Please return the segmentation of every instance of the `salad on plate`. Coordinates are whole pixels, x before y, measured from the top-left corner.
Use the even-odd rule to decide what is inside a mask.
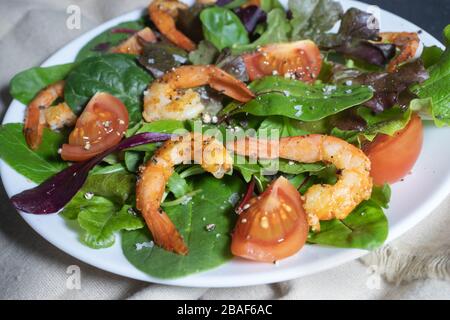
[[[344,11],[339,2],[328,0],[289,0],[287,10],[276,0],[198,0],[192,7],[176,0],[153,0],[142,19],[121,23],[92,38],[79,52],[74,62],[47,67],[36,67],[20,72],[11,80],[10,91],[13,97],[27,106],[23,123],[10,123],[0,126],[0,158],[38,186],[12,196],[14,208],[29,214],[43,215],[57,213],[79,232],[79,240],[92,250],[112,247],[119,233],[124,256],[137,268],[154,277],[176,278],[214,268],[235,257],[265,263],[273,263],[300,253],[304,244],[372,250],[382,245],[388,234],[388,221],[384,212],[390,201],[390,186],[410,174],[420,154],[423,138],[422,119],[431,120],[439,127],[450,125],[450,50],[422,46],[418,32],[382,32],[374,15],[355,8]],[[446,45],[450,44],[449,26],[443,31]]]

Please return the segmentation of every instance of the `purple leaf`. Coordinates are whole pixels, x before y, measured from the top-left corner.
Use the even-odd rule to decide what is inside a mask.
[[[234,0],[217,0],[215,4],[216,5],[220,7],[222,7],[232,2]]]
[[[105,52],[109,50],[111,46],[112,45],[108,42],[103,42],[98,44],[91,50],[101,52]]]
[[[346,56],[364,61],[371,64],[379,66],[383,66],[391,59],[395,56],[395,45],[391,44],[376,43],[372,43],[368,41],[362,40],[356,41],[344,41],[342,45],[334,48],[336,52],[344,54]]]
[[[421,83],[429,78],[428,73],[419,59],[415,61],[401,66],[397,72],[391,73],[383,72],[365,73],[353,79],[353,83],[370,86],[374,91],[374,95],[372,99],[363,104],[367,106],[377,113],[381,112],[396,105],[398,105],[403,108],[408,107],[409,103],[414,97],[408,90],[411,85],[417,83]]]
[[[121,33],[133,35],[138,31],[134,29],[124,28],[117,28],[110,31],[112,32],[110,33],[114,34]]]
[[[83,162],[76,163],[63,170],[34,188],[22,192],[12,197],[11,200],[16,209],[20,210],[27,213],[38,214],[48,214],[57,212],[65,206],[81,188],[86,180],[90,170],[95,166],[101,162],[103,158],[113,152],[122,150],[145,144],[160,142],[170,139],[171,135],[169,134],[147,132],[138,134],[129,138],[125,139],[115,146],[92,158]]]
[[[252,33],[255,29],[258,24],[266,21],[267,15],[260,7],[253,5],[242,8],[240,7],[233,10],[240,19],[249,33]]]

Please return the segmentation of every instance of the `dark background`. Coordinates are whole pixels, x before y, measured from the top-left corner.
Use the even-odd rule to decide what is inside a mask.
[[[450,0],[359,0],[362,2],[379,6],[380,8],[398,15],[407,20],[412,22],[431,34],[442,42],[442,32],[445,26],[450,23]]]

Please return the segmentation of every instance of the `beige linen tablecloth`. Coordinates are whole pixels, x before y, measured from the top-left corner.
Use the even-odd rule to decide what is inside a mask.
[[[0,299],[121,299],[125,298],[140,299],[310,299],[341,299],[450,298],[450,241],[448,227],[450,223],[450,197],[423,222],[398,240],[361,260],[354,261],[333,269],[310,276],[277,284],[238,288],[214,289],[172,287],[147,283],[118,276],[87,265],[58,250],[38,235],[23,221],[10,204],[4,190],[0,186]],[[8,83],[12,76],[19,71],[37,65],[66,43],[105,21],[116,16],[146,5],[148,0],[71,0],[0,0],[0,77],[1,109],[2,115],[11,100],[8,91]],[[66,28],[67,6],[77,4],[81,10],[81,28],[70,30]],[[79,265],[81,272],[80,290],[71,285],[67,268],[72,265]]]

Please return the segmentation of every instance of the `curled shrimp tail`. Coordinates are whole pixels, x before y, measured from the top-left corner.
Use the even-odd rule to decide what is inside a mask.
[[[243,83],[224,71],[214,66],[209,66],[212,70],[209,82],[209,85],[216,90],[223,93],[228,96],[238,101],[242,102],[246,102],[254,98],[255,96],[253,92],[246,87]]]
[[[232,159],[222,144],[213,138],[194,133],[190,133],[166,142],[157,150],[152,158],[145,165],[141,170],[137,184],[136,191],[136,204],[143,216],[156,244],[167,250],[184,255],[188,254],[188,248],[180,234],[173,223],[168,216],[160,207],[166,184],[173,173],[175,165],[188,162],[192,160],[200,162],[204,170],[211,173],[217,178],[222,178],[224,174],[232,170]]]
[[[145,43],[152,43],[157,40],[155,35],[149,27],[145,27],[145,28],[139,31],[112,49],[111,52],[116,53],[132,54],[141,55],[143,51]]]
[[[418,34],[414,32],[384,32],[379,34],[383,42],[393,43],[400,51],[397,56],[392,59],[389,64],[387,68],[388,72],[395,72],[398,68],[400,64],[406,62],[414,57],[419,47],[420,41]]]
[[[175,22],[175,18],[177,17],[179,9],[185,9],[188,7],[177,0],[155,0],[149,5],[148,9],[149,15],[154,24],[155,24],[161,33],[170,41],[179,47],[184,49],[188,51],[192,51],[196,49],[196,44],[176,28]]]
[[[25,116],[24,131],[25,139],[29,147],[33,150],[37,150],[42,141],[43,132],[46,122],[45,112],[56,99],[63,96],[64,85],[64,81],[60,81],[48,86],[39,92],[36,96],[30,103],[27,108]]]
[[[158,165],[148,165],[140,172],[140,177],[137,183],[136,192],[136,201],[137,209],[141,212],[152,235],[156,244],[169,251],[184,255],[188,254],[188,249],[181,235],[178,231],[173,223],[165,212],[160,208],[160,204],[165,188],[166,181],[173,172],[172,168]]]

